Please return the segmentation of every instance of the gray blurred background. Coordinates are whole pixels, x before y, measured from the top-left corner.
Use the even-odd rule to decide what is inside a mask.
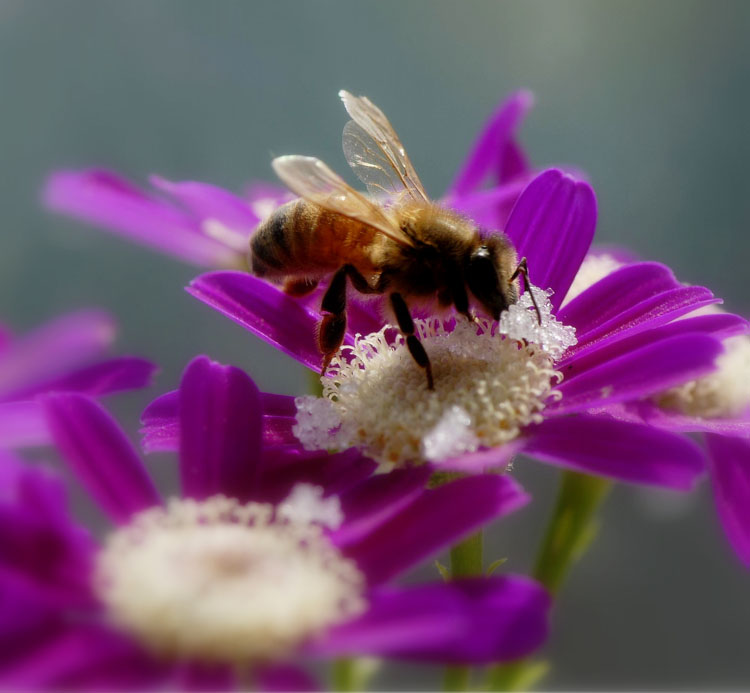
[[[38,205],[38,191],[47,171],[59,166],[104,165],[139,180],[154,171],[174,179],[206,180],[236,190],[251,179],[271,179],[271,154],[313,154],[344,171],[339,135],[346,117],[335,93],[342,87],[371,97],[394,122],[428,190],[436,197],[447,187],[483,120],[505,92],[521,87],[532,88],[538,101],[520,136],[535,164],[570,162],[588,172],[599,198],[598,242],[626,244],[644,256],[668,262],[683,280],[711,286],[733,309],[749,313],[748,264],[750,257],[750,2],[499,2],[426,0],[362,2],[55,1],[3,0],[0,4],[0,320],[24,330],[62,311],[94,304],[114,312],[121,326],[120,351],[148,355],[163,366],[153,390],[125,398],[118,406],[134,432],[139,409],[154,395],[174,386],[185,363],[199,352],[245,367],[265,390],[295,394],[309,386],[304,369],[185,294],[182,288],[197,270],[80,224],[46,214]],[[608,499],[600,536],[561,593],[547,654],[555,664],[546,685],[552,689],[723,688],[750,686],[750,579],[730,552],[716,521],[708,488],[688,497],[621,487]],[[532,462],[520,462],[516,474],[536,496],[533,505],[496,529],[492,556],[507,555],[513,570],[528,570],[553,498],[557,472]],[[408,666],[374,685],[432,689],[439,684],[432,669]]]

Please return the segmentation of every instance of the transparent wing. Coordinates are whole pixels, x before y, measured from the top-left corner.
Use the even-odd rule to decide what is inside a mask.
[[[344,128],[342,142],[345,155],[349,164],[371,193],[375,195],[396,195],[405,192],[415,201],[425,202],[429,200],[421,182],[398,136],[383,112],[366,97],[356,97],[343,89],[339,94],[352,121],[348,122]]]
[[[308,201],[330,211],[364,223],[403,245],[412,246],[412,242],[380,207],[352,188],[340,177],[319,159],[312,157],[290,155],[276,158],[272,162],[272,166],[279,177],[291,191]]]

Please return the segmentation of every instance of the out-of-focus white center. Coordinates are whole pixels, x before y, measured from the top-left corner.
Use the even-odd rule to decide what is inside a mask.
[[[159,654],[228,663],[245,663],[285,655],[307,638],[336,623],[360,613],[365,605],[362,596],[364,579],[352,562],[344,558],[323,534],[320,526],[303,518],[317,513],[307,488],[278,508],[262,503],[243,504],[219,495],[203,501],[172,500],[166,508],[153,508],[136,515],[128,525],[113,532],[98,558],[95,586],[114,623]]]
[[[606,253],[589,254],[585,257],[566,295],[562,305],[566,304],[575,298],[591,286],[618,269],[624,266],[624,264],[611,255]]]
[[[550,398],[558,395],[554,389],[562,375],[554,370],[554,360],[576,342],[574,329],[558,322],[551,314],[551,305],[545,292],[534,290],[543,315],[540,326],[527,294],[502,315],[498,324],[478,317],[476,324],[462,319],[446,323],[436,318],[415,321],[416,330],[431,360],[435,390],[428,390],[424,371],[414,362],[401,336],[390,326],[365,337],[358,336],[354,346],[345,346],[332,361],[327,376],[322,379],[324,398],[297,398],[298,415],[294,433],[307,449],[357,446],[387,468],[408,461],[436,460],[508,442],[518,436],[523,427],[541,420],[541,412]]]

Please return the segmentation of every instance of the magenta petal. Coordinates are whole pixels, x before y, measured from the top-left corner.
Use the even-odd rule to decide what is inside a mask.
[[[285,294],[278,288],[247,273],[225,271],[205,274],[193,280],[187,290],[190,294],[219,311],[247,329],[316,372],[320,370],[321,356],[315,337],[320,316]],[[347,337],[346,342],[351,343],[351,337]]]
[[[339,548],[358,541],[420,497],[425,491],[425,487],[432,473],[432,469],[425,464],[419,467],[395,470],[387,474],[377,475],[360,483],[341,496],[341,504],[345,519],[343,526],[331,535],[332,540]]]
[[[487,190],[480,190],[456,196],[445,197],[441,201],[442,205],[456,210],[467,216],[480,226],[489,229],[501,229],[505,227],[510,213],[518,198],[529,182],[528,176],[515,179],[509,183],[498,185]]]
[[[529,496],[509,477],[497,475],[478,475],[457,480],[425,492],[418,499],[388,521],[379,525],[358,541],[345,547],[345,554],[354,559],[372,583],[383,582],[405,571],[444,548],[455,543],[482,525],[516,510],[528,502]]]
[[[601,407],[631,399],[639,399],[699,377],[714,369],[715,358],[724,351],[721,343],[715,339],[704,335],[689,334],[670,337],[636,349],[563,381],[556,389],[564,395],[560,401],[549,405],[546,411],[548,415],[558,415]]]
[[[372,655],[452,663],[482,664],[513,659],[527,655],[537,649],[547,637],[550,597],[542,587],[527,578],[507,576],[402,587],[377,588],[370,596],[369,609],[360,617],[334,628],[307,649],[312,653],[325,656]]]
[[[354,448],[333,454],[305,451],[287,446],[276,448],[266,448],[263,453],[264,471],[258,495],[265,502],[277,503],[285,498],[296,484],[305,483],[321,487],[326,495],[335,494],[342,494],[373,473],[377,465]]]
[[[295,397],[291,396],[263,392],[261,395],[262,406],[264,415],[284,417],[296,417],[297,409],[295,402]]]
[[[499,447],[492,448],[464,454],[435,463],[435,467],[439,469],[472,474],[486,472],[492,470],[503,470],[522,446],[520,441],[512,441]]]
[[[211,184],[193,181],[173,182],[158,176],[151,176],[150,181],[154,187],[168,193],[178,200],[199,219],[213,219],[225,225],[242,237],[243,243],[243,252],[247,251],[249,234],[254,230],[260,220],[246,201],[228,191]]]
[[[21,401],[0,403],[0,448],[15,448],[43,445],[50,443],[50,434],[45,415],[39,403],[35,401]]]
[[[627,482],[662,486],[679,490],[690,490],[705,470],[705,458],[700,448],[687,438],[647,426],[617,420],[602,416],[581,415],[559,419],[550,419],[530,429],[524,453],[542,460],[571,469]]]
[[[76,370],[57,379],[41,383],[20,393],[20,397],[27,398],[46,391],[59,392],[76,392],[96,396],[108,394],[126,390],[143,388],[149,385],[154,374],[158,370],[156,365],[142,358],[130,357],[122,357],[105,361]]]
[[[319,691],[324,690],[310,674],[294,665],[275,664],[258,668],[254,673],[253,678],[258,690],[264,692],[284,692]]]
[[[178,418],[179,406],[179,391],[175,390],[164,394],[152,401],[143,412],[141,416],[142,427],[139,431],[142,437],[141,442],[142,447],[146,453],[162,451],[176,451],[179,446],[179,422]]]
[[[730,336],[745,333],[749,327],[746,320],[731,314],[715,314],[682,319],[657,327],[643,330],[635,329],[628,329],[617,335],[617,339],[608,339],[597,342],[581,352],[577,352],[559,362],[558,367],[567,380],[629,352],[633,352],[645,346],[652,345],[671,337],[690,334],[711,336],[720,341]]]
[[[724,530],[733,548],[746,567],[750,568],[750,441],[707,433],[706,438],[709,453],[710,469],[717,509]]]
[[[85,310],[62,316],[11,342],[0,357],[0,399],[7,399],[17,393],[30,390],[51,379],[57,378],[95,358],[114,341],[116,327],[112,318],[104,312],[95,310]]]
[[[43,192],[43,201],[49,209],[81,219],[193,264],[211,267],[236,265],[237,252],[202,234],[198,222],[189,215],[166,201],[150,196],[113,172],[92,169],[79,171],[59,171],[49,176]]]
[[[533,94],[526,90],[518,90],[502,101],[485,125],[447,193],[448,196],[458,196],[467,194],[479,187],[487,176],[493,173],[497,174],[498,182],[504,182],[513,176],[524,173],[528,167],[521,152],[512,140],[516,130],[533,104]]]
[[[231,366],[223,366],[204,357],[198,357],[189,364],[184,373],[179,387],[180,467],[183,495],[201,500],[219,493],[245,501],[251,497],[256,489],[261,472],[261,443],[262,415],[259,391],[251,379],[241,370]]]
[[[134,513],[160,503],[161,499],[151,479],[133,447],[115,421],[99,404],[85,396],[71,393],[46,395],[43,401],[54,440],[67,462],[90,493],[115,522],[127,522]]]
[[[537,286],[554,290],[551,301],[555,309],[560,306],[592,242],[596,224],[597,211],[595,194],[590,186],[557,169],[550,169],[537,176],[521,194],[512,211],[505,230],[516,247],[519,258],[527,257],[530,280]]]
[[[619,419],[643,423],[676,432],[702,432],[746,438],[750,438],[750,416],[735,418],[722,418],[708,419],[700,417],[689,416],[676,412],[662,409],[652,401],[646,400],[634,402],[627,402],[612,408],[608,408],[608,413]]]

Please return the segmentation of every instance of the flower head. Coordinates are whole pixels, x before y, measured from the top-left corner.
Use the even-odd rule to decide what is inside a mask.
[[[400,587],[387,584],[392,578],[490,520],[520,507],[527,499],[513,481],[501,476],[471,477],[428,491],[426,470],[411,470],[370,477],[371,467],[355,450],[335,455],[308,453],[277,441],[283,438],[290,398],[261,395],[244,372],[199,358],[187,368],[178,391],[150,407],[151,435],[158,426],[161,450],[174,444],[179,448],[182,497],[164,502],[144,466],[113,419],[95,401],[78,394],[57,394],[44,400],[55,439],[70,467],[115,525],[102,547],[66,515],[57,480],[9,459],[0,469],[14,481],[0,503],[3,533],[15,548],[0,554],[1,575],[14,575],[13,590],[40,619],[30,625],[28,615],[5,617],[9,633],[30,628],[36,641],[56,643],[72,639],[92,645],[87,657],[66,662],[65,675],[32,667],[42,653],[30,648],[22,668],[0,661],[0,675],[5,685],[89,685],[113,650],[120,666],[113,668],[107,685],[125,686],[120,669],[140,673],[140,684],[205,685],[205,679],[185,678],[185,661],[195,672],[209,666],[214,682],[231,683],[236,666],[251,667],[261,679],[290,657],[371,654],[443,661],[487,662],[520,656],[534,649],[544,638],[548,597],[534,582],[512,576]],[[21,533],[22,524],[34,516],[22,491],[29,485],[35,489],[56,488],[57,502],[34,520],[36,533]],[[42,563],[28,559],[44,537],[54,537],[56,548]],[[170,423],[166,413],[175,404],[177,417]]]

